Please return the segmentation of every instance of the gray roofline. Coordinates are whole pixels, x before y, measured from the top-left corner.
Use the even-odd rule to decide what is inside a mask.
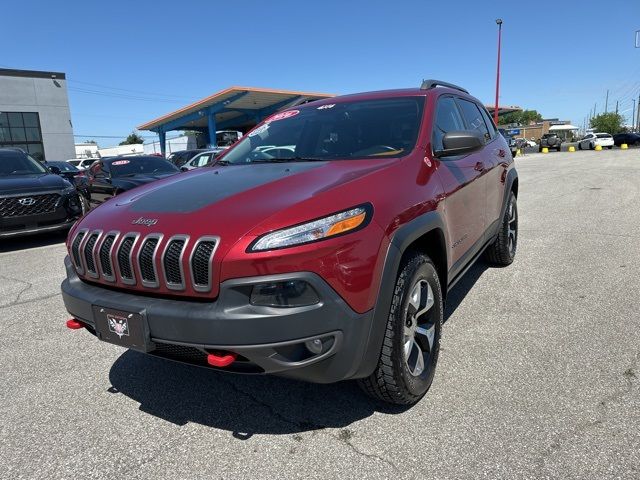
[[[0,68],[0,76],[12,76],[16,77],[39,78],[45,78],[66,79],[65,73],[61,72],[38,71],[30,70],[6,69]]]

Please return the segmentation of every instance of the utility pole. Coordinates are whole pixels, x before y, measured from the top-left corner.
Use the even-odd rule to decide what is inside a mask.
[[[498,26],[498,37],[497,60],[497,64],[496,87],[495,104],[494,111],[494,121],[495,125],[498,125],[499,97],[500,71],[501,42],[501,35],[502,23],[503,23],[502,19],[496,19],[496,23]]]
[[[608,109],[608,98],[609,92],[608,88],[606,93],[605,108],[605,113],[607,113]]]
[[[637,113],[636,130],[640,129],[640,96],[639,94],[638,101],[638,109]]]
[[[632,117],[632,130],[635,130],[634,121],[634,116],[636,109],[636,101],[634,97],[633,102]]]
[[[615,113],[618,114],[618,101],[616,101],[616,108]]]

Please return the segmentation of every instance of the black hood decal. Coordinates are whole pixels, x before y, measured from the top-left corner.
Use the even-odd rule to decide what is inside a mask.
[[[123,206],[130,202],[130,210],[134,212],[162,212],[187,213],[195,211],[234,195],[288,176],[300,173],[323,166],[326,162],[304,163],[235,165],[213,168],[197,169],[198,174],[187,174],[182,178],[176,178],[174,182],[144,193],[118,204]]]

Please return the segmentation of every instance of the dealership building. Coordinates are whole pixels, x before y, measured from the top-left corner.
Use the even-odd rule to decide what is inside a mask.
[[[76,157],[73,132],[70,114],[65,73],[7,69],[0,69],[0,147],[17,147],[23,149],[39,160],[64,160]]]

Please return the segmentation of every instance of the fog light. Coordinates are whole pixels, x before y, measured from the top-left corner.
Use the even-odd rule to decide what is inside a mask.
[[[258,306],[283,307],[296,307],[313,305],[319,303],[319,298],[312,286],[305,281],[295,280],[260,284],[253,287],[250,300],[251,304]]]
[[[312,353],[317,355],[321,353],[323,349],[323,344],[321,339],[317,338],[315,339],[306,341],[305,344],[306,348]]]

